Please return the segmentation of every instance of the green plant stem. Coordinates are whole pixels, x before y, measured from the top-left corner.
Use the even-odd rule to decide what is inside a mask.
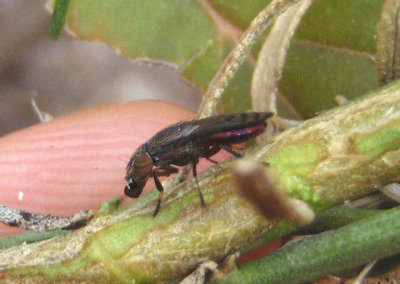
[[[0,238],[0,249],[5,249],[10,247],[19,245],[25,243],[30,243],[37,242],[43,240],[49,239],[58,236],[66,235],[72,231],[66,230],[54,230],[56,231],[42,232],[33,232],[29,231],[21,233],[16,235],[12,235],[3,237]]]
[[[335,229],[352,223],[377,214],[382,211],[375,209],[351,208],[344,206],[340,206],[325,210],[319,213],[311,224],[305,227],[300,229],[297,233],[306,234],[318,233],[329,230]]]
[[[400,225],[398,221],[400,217],[400,206],[336,230],[327,232],[286,247],[273,254],[245,264],[239,265],[236,271],[221,278],[217,283],[300,283],[312,280],[322,276],[362,265],[377,259],[392,255],[400,251]]]
[[[50,27],[50,35],[53,39],[57,39],[60,37],[62,29],[63,29],[67,16],[69,5],[70,0],[56,0],[54,6],[53,13],[51,18]]]
[[[134,206],[111,215],[97,217],[88,226],[59,238],[11,248],[0,252],[0,277],[16,281],[83,281],[90,282],[101,281],[135,283],[179,279],[192,271],[202,262],[208,259],[220,261],[227,255],[238,251],[244,252],[274,238],[285,235],[296,229],[293,224],[283,221],[270,222],[258,215],[251,205],[241,198],[231,177],[230,161],[212,167],[198,177],[207,206],[203,208],[199,200],[195,181],[191,180],[174,187],[167,187],[164,201],[160,212],[155,219],[152,215],[157,197],[155,190],[140,200]],[[400,175],[400,82],[395,82],[356,101],[337,107],[282,133],[270,143],[266,142],[246,152],[245,158],[262,160],[269,163],[266,172],[271,182],[291,196],[304,200],[317,212],[341,203],[345,200],[363,196],[381,185],[396,180]]]

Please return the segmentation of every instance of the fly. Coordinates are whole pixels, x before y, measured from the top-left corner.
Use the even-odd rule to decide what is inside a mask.
[[[138,147],[126,167],[126,179],[128,183],[124,190],[125,195],[134,198],[138,198],[141,193],[149,177],[153,177],[157,188],[159,192],[157,203],[153,216],[156,216],[159,211],[163,197],[163,187],[158,177],[165,176],[178,172],[177,166],[184,166],[192,163],[192,170],[197,186],[202,205],[205,206],[205,202],[198,183],[196,166],[200,158],[204,158],[216,164],[210,157],[223,149],[237,157],[242,157],[240,154],[231,149],[231,145],[241,143],[259,135],[265,130],[266,124],[266,120],[271,117],[274,113],[266,112],[251,112],[249,113],[243,113],[219,115],[198,120],[180,122],[172,125],[160,131],[145,143]]]

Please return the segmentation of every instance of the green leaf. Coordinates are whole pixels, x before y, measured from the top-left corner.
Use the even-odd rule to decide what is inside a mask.
[[[353,99],[368,91],[378,87],[375,59],[377,26],[383,0],[368,1],[364,0],[346,1],[325,0],[323,1],[314,1],[304,17],[295,35],[296,39],[291,46],[280,86],[284,95],[304,118],[308,118],[323,110],[329,109],[336,105],[334,98],[337,95],[341,95],[349,99]]]
[[[383,2],[382,0],[356,0],[348,1],[321,0],[319,1],[314,1],[312,5],[302,20],[302,22],[297,31],[296,38],[310,42],[318,43],[328,47],[342,48],[350,54],[353,52],[365,52],[370,55],[374,55],[376,50],[376,43],[377,23],[379,22],[381,9]]]
[[[149,62],[163,62],[181,69],[184,77],[204,91],[237,39],[225,32],[217,22],[213,20],[211,10],[223,21],[239,32],[243,32],[255,15],[271,1],[265,0],[250,1],[240,0],[229,1],[215,0],[207,2],[176,0],[150,0],[146,1],[132,0],[71,0],[67,26],[79,39],[100,41],[104,42],[118,52],[132,59],[146,58]],[[289,50],[280,86],[283,100],[292,106],[300,116],[306,118],[335,105],[334,96],[342,95],[350,99],[377,87],[376,70],[374,58],[376,41],[376,29],[379,19],[382,4],[382,0],[357,0],[351,1],[322,0],[314,1],[301,23]],[[240,72],[239,79],[233,80],[225,94],[219,111],[243,111],[250,107],[249,91],[253,64],[249,60]],[[283,113],[290,113],[283,104]],[[256,49],[252,54],[256,57]]]
[[[213,7],[220,15],[228,20],[237,26],[244,30],[248,27],[250,23],[257,14],[271,2],[271,0],[255,0],[251,1],[237,0],[209,0],[210,3]]]
[[[314,116],[321,111],[329,109],[337,105],[334,99],[336,95],[341,95],[351,100],[369,91],[378,87],[375,63],[371,55],[363,53],[352,53],[345,50],[319,46],[308,43],[295,41],[290,48],[283,76],[280,83],[280,87],[282,92],[286,98],[304,118],[309,118]]]
[[[93,40],[105,42],[115,50],[126,56],[133,58],[145,57],[156,61],[164,61],[174,65],[180,66],[188,60],[196,53],[207,47],[210,41],[215,39],[216,34],[215,29],[204,10],[194,1],[167,0],[163,1],[155,0],[140,1],[136,0],[127,1],[123,0],[72,0],[70,6],[70,11],[67,24],[77,37],[86,40]]]

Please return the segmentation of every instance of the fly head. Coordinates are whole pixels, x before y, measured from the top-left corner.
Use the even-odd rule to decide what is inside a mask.
[[[124,192],[127,196],[135,198],[139,197],[148,179],[152,175],[153,161],[151,157],[146,150],[145,144],[144,144],[138,148],[131,158],[127,166],[126,170],[126,174],[125,178],[128,183],[124,190]]]

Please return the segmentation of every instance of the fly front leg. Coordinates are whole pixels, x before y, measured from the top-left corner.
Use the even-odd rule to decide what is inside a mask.
[[[161,206],[161,203],[163,199],[164,191],[163,187],[159,179],[159,176],[167,176],[171,174],[176,173],[178,172],[178,168],[176,168],[172,166],[165,166],[162,168],[157,168],[153,169],[152,173],[157,189],[159,192],[156,208],[153,214],[153,217],[155,217],[159,211]]]
[[[205,206],[206,204],[203,197],[202,193],[200,189],[197,177],[197,171],[196,167],[198,162],[198,159],[196,159],[192,161],[192,166],[193,174],[197,187],[198,191],[201,201],[202,206]]]

